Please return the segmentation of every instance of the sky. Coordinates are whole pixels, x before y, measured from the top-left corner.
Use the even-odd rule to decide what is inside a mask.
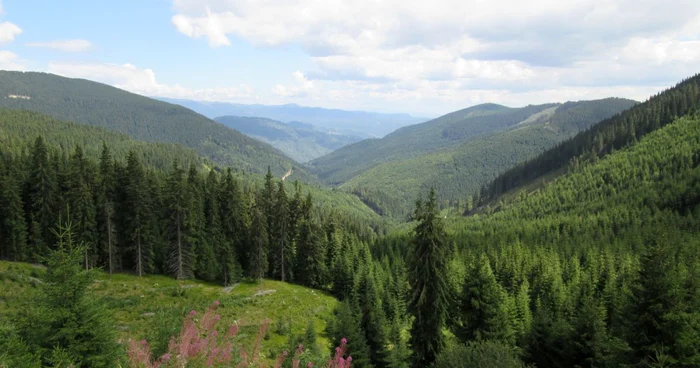
[[[307,106],[388,112],[402,112],[422,116],[436,116],[480,103],[491,102],[512,106],[611,97],[626,97],[640,101],[700,71],[700,0],[217,0],[131,0],[109,1],[81,0],[5,0],[0,3],[0,69],[44,72],[99,81],[143,95],[211,101],[270,104],[294,103]]]

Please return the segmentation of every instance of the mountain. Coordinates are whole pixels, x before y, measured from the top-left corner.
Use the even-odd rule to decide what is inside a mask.
[[[313,180],[311,176],[282,153],[272,147],[226,127],[183,107],[159,101],[88,80],[66,78],[46,73],[0,71],[0,108],[20,109],[38,112],[59,119],[82,124],[97,126],[122,133],[138,140],[153,142],[176,143],[191,148],[200,155],[208,158],[218,164],[247,171],[264,173],[269,165],[275,174],[281,176],[293,167],[296,178],[303,180]]]
[[[33,144],[37,137],[41,136],[47,145],[61,148],[70,153],[79,145],[86,155],[97,158],[100,154],[104,145],[108,146],[112,154],[116,159],[125,160],[131,151],[135,152],[147,167],[159,169],[169,169],[174,158],[186,167],[192,164],[202,167],[212,166],[211,161],[201,157],[193,150],[178,144],[170,143],[146,142],[135,140],[124,134],[108,130],[104,128],[84,125],[58,120],[43,114],[22,110],[0,109],[0,146],[10,150],[15,154],[20,154],[26,151]]]
[[[567,167],[574,158],[587,159],[594,157],[600,157],[633,143],[646,134],[673,122],[676,118],[693,112],[700,108],[700,73],[679,83],[674,87],[652,97],[648,100],[620,114],[605,120],[590,129],[551,149],[534,159],[511,169],[501,175],[490,184],[486,194],[489,199],[495,199],[500,195],[519,187],[532,183]]]
[[[429,120],[421,117],[416,117],[406,114],[390,114],[361,111],[352,111],[299,106],[295,104],[275,105],[251,105],[217,102],[210,102],[162,98],[158,99],[183,106],[211,118],[228,115],[233,116],[263,117],[287,123],[293,121],[308,123],[324,131],[328,130],[344,134],[364,137],[382,137],[401,127]]]
[[[425,123],[403,128],[380,140],[367,140],[348,146],[311,162],[310,167],[321,179],[357,194],[373,207],[395,215],[404,215],[418,194],[434,186],[448,202],[463,199],[494,179],[496,175],[536,155],[598,122],[634,105],[635,101],[611,98],[602,100],[550,104],[513,108],[492,104],[479,105],[452,113]]]
[[[272,119],[253,117],[223,116],[214,119],[219,123],[243,133],[253,138],[258,139],[271,145],[298,162],[304,163],[329,153],[344,146],[361,140],[363,138],[337,133],[320,131],[310,124],[298,122],[291,122],[287,124]]]

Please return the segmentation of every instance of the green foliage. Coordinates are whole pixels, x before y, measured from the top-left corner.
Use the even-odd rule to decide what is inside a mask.
[[[409,278],[412,289],[409,306],[409,312],[413,315],[414,319],[411,331],[411,345],[413,350],[412,365],[416,367],[424,367],[433,363],[445,345],[443,330],[447,316],[448,307],[451,303],[448,283],[448,264],[451,249],[448,244],[444,226],[437,212],[436,193],[431,191],[426,204],[418,199],[414,217],[419,223],[415,227],[410,260],[408,264],[409,270]]]
[[[75,244],[73,240],[73,225],[69,222],[59,226],[55,236],[58,240],[57,249],[52,251],[47,258],[47,271],[43,279],[44,284],[35,302],[22,313],[17,329],[20,337],[34,354],[40,356],[44,365],[60,366],[59,362],[69,362],[86,367],[101,367],[114,365],[118,353],[115,332],[103,303],[96,299],[90,288],[95,278],[94,272],[84,270],[81,266],[81,260],[87,244]]]
[[[632,144],[645,135],[673,122],[677,118],[696,111],[700,103],[700,75],[696,75],[681,82],[674,87],[652,97],[647,101],[597,124],[590,129],[550,149],[538,157],[511,169],[501,175],[489,185],[487,192],[489,199],[493,199],[515,188],[525,185],[549,174],[565,168],[569,165],[575,168],[581,160],[593,160]]]
[[[458,201],[464,201],[468,195],[477,193],[481,187],[489,183],[499,174],[526,160],[532,159],[545,150],[602,120],[632,106],[635,102],[621,99],[605,99],[601,100],[530,106],[516,109],[493,105],[482,105],[449,114],[424,124],[403,128],[379,141],[369,141],[366,147],[361,144],[351,145],[312,162],[315,172],[323,179],[330,175],[329,181],[357,195],[371,207],[380,213],[391,216],[402,217],[406,216],[414,198],[427,193],[430,188],[435,188],[445,202],[440,207],[456,206]],[[346,171],[350,175],[339,177]]]
[[[14,94],[30,96],[30,99],[1,99],[0,107],[18,110],[28,110],[48,115],[58,119],[105,128],[125,134],[134,139],[145,141],[179,144],[192,149],[199,155],[210,159],[215,163],[246,171],[260,172],[269,165],[277,175],[282,175],[293,167],[297,179],[313,181],[312,177],[304,173],[304,170],[277,150],[266,144],[246,136],[182,107],[134,94],[102,84],[80,79],[71,79],[44,73],[1,71],[0,76],[0,92],[4,96]]]
[[[462,345],[454,345],[447,349],[439,355],[433,367],[436,368],[470,368],[474,367],[485,368],[525,368],[526,366],[521,360],[517,352],[517,350],[507,344],[493,341],[475,341]]]

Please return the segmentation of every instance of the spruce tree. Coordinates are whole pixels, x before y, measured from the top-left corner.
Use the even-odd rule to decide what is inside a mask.
[[[352,366],[359,368],[371,368],[370,351],[366,341],[365,336],[360,326],[360,318],[356,312],[348,301],[345,301],[340,303],[334,312],[334,318],[329,323],[327,328],[330,340],[336,342],[340,342],[343,338],[347,340],[347,355],[352,356]],[[334,354],[334,350],[330,353]]]
[[[414,218],[418,223],[414,230],[409,266],[409,275],[412,292],[409,305],[409,312],[415,317],[411,331],[411,344],[413,351],[412,365],[416,367],[426,367],[433,363],[445,344],[443,330],[447,315],[447,310],[450,303],[450,288],[447,275],[450,252],[444,227],[437,211],[437,205],[435,191],[431,190],[427,201],[424,205],[420,199],[417,203]]]
[[[7,174],[4,173],[0,174],[0,206],[3,210],[1,216],[2,222],[0,225],[0,259],[6,259],[14,261],[24,261],[28,260],[27,247],[27,228],[24,213],[24,205],[20,193],[20,186],[15,177],[16,174],[8,170]]]
[[[103,367],[114,366],[118,357],[119,348],[116,339],[116,332],[112,323],[109,319],[106,307],[91,290],[95,277],[93,271],[83,270],[81,266],[85,244],[75,244],[70,220],[56,229],[57,247],[45,258],[47,269],[40,292],[36,300],[19,320],[18,327],[20,338],[41,356],[43,365],[52,366],[58,353],[67,360],[64,364],[80,367]]]
[[[252,220],[250,232],[250,244],[248,256],[248,270],[249,276],[258,279],[261,284],[264,276],[266,276],[268,264],[268,245],[267,222],[262,210],[255,202],[252,209]]]
[[[492,271],[488,257],[482,253],[465,280],[461,303],[462,327],[457,334],[465,342],[471,340],[499,340],[505,343],[512,343],[514,337],[509,314],[505,307],[505,292],[498,283]]]
[[[291,279],[292,269],[294,264],[293,251],[293,243],[289,229],[289,205],[284,186],[284,181],[279,181],[274,204],[275,215],[273,218],[272,228],[270,230],[274,235],[270,237],[275,242],[270,245],[271,250],[270,255],[273,275],[283,281]]]
[[[105,265],[106,271],[111,275],[119,265],[116,242],[117,236],[115,218],[116,176],[114,164],[110,151],[106,144],[103,142],[99,165],[99,172],[97,188],[97,204],[96,208],[97,214],[97,223],[99,244],[100,262]]]
[[[126,184],[124,189],[125,199],[122,208],[122,214],[125,224],[124,237],[128,239],[127,256],[131,256],[136,272],[140,277],[152,268],[153,256],[152,222],[153,211],[145,171],[135,152],[131,151],[127,159],[127,166],[125,170],[125,178]]]
[[[246,206],[237,180],[233,177],[231,169],[228,168],[221,184],[219,195],[220,211],[221,211],[222,233],[224,241],[219,248],[217,255],[221,263],[221,278],[224,284],[226,285],[242,276],[242,272],[246,258],[245,247],[247,236],[247,219]]]
[[[184,171],[176,160],[173,164],[173,168],[167,180],[167,185],[165,193],[167,206],[167,212],[169,235],[170,256],[168,260],[168,264],[171,272],[179,281],[191,276],[192,270],[192,247],[187,233],[189,220],[192,212],[191,195],[191,190],[184,178]]]
[[[56,179],[54,171],[49,162],[48,150],[41,136],[38,136],[32,148],[31,152],[29,176],[27,179],[27,202],[29,209],[28,214],[29,236],[29,260],[36,262],[49,246],[52,242],[53,236],[50,231],[55,221],[55,207],[56,203],[55,190]]]

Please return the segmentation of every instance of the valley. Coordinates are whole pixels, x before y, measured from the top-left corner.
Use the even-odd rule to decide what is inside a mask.
[[[0,3],[0,368],[700,368],[700,22],[700,2],[560,2],[552,4],[436,0],[432,3],[275,1],[168,1],[100,3],[77,0],[69,4],[8,0]]]

